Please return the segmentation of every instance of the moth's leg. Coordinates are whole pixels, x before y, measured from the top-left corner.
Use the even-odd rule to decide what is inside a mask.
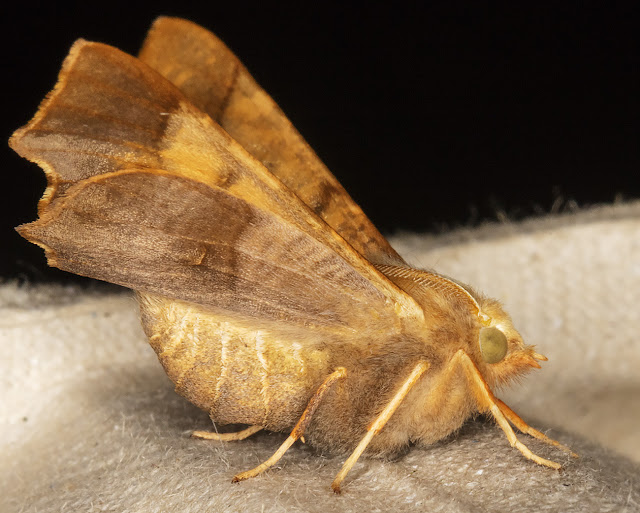
[[[262,426],[254,425],[237,432],[224,433],[220,433],[208,431],[193,431],[190,437],[201,439],[223,441],[236,441],[243,440],[263,429]]]
[[[495,398],[496,404],[508,420],[519,430],[524,433],[534,437],[546,443],[554,446],[577,458],[580,457],[568,447],[548,437],[543,433],[530,426],[509,407],[504,402],[497,398]]]
[[[427,362],[420,362],[414,368],[409,376],[400,389],[388,404],[382,412],[369,427],[367,432],[351,455],[345,462],[342,468],[333,481],[331,486],[334,492],[338,494],[341,492],[340,485],[342,481],[364,451],[375,435],[381,430],[391,417],[413,386],[424,372],[428,369],[429,365]]]
[[[560,469],[561,465],[557,463],[538,456],[530,451],[527,447],[518,440],[505,415],[498,405],[498,400],[493,394],[475,364],[471,359],[463,350],[459,350],[454,356],[452,360],[459,361],[466,373],[480,408],[490,411],[493,416],[505,434],[512,447],[516,447],[525,457],[541,465],[556,469]]]
[[[316,391],[309,401],[301,417],[289,436],[275,453],[269,459],[252,469],[238,474],[233,479],[233,483],[254,477],[266,470],[277,462],[297,439],[302,438],[305,431],[310,422],[313,415],[325,394],[335,382],[345,377],[347,372],[345,368],[339,367],[333,373],[329,375]]]

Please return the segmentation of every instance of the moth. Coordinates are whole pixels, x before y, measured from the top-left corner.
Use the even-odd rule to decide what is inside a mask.
[[[22,236],[43,248],[51,266],[135,289],[144,331],[177,392],[208,413],[215,425],[240,424],[248,427],[236,433],[194,432],[196,438],[239,441],[262,429],[291,433],[274,455],[254,469],[235,475],[235,482],[255,476],[275,464],[298,438],[316,447],[351,454],[331,485],[335,493],[363,451],[372,456],[390,455],[413,443],[427,446],[457,430],[465,420],[481,411],[490,413],[515,448],[532,461],[557,470],[561,465],[532,453],[516,436],[511,426],[566,451],[572,451],[528,425],[492,392],[547,360],[524,342],[499,303],[446,276],[409,266],[378,231],[232,52],[213,33],[182,19],[162,17],[154,22],[137,59],[108,45],[77,40],[63,64],[58,81],[31,121],[12,135],[10,147],[43,168],[49,183],[38,205],[39,219],[16,228]]]

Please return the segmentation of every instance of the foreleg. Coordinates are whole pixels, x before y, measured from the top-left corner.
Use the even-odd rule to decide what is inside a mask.
[[[522,432],[538,439],[550,445],[552,445],[560,449],[574,457],[579,457],[570,448],[548,437],[543,433],[530,426],[512,410],[504,402],[497,398],[495,398],[497,404],[499,408],[505,416],[516,428]]]
[[[500,402],[508,411],[507,415],[514,419],[519,419],[522,423],[523,427],[528,426],[499,400],[495,397],[473,361],[463,350],[459,350],[453,357],[452,362],[458,362],[464,369],[471,387],[481,411],[489,411],[493,416],[505,434],[512,447],[516,447],[525,457],[541,465],[556,469],[560,469],[561,465],[557,463],[538,456],[530,451],[526,446],[519,441],[507,419],[507,417],[500,407]]]

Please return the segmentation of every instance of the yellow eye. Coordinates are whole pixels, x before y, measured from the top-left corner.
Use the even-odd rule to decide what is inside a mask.
[[[488,363],[492,364],[501,361],[505,356],[507,352],[507,339],[503,332],[495,327],[484,327],[480,329],[479,340],[480,347],[483,359]]]

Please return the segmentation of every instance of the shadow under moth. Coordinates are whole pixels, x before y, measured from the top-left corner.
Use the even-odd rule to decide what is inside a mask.
[[[79,40],[72,47],[55,86],[31,121],[12,136],[10,147],[44,169],[49,184],[38,206],[39,220],[18,227],[19,234],[45,249],[49,265],[137,290],[143,329],[178,393],[208,413],[215,424],[243,424],[249,427],[236,433],[194,432],[197,438],[238,441],[262,429],[291,433],[274,455],[258,467],[234,476],[236,481],[254,477],[273,465],[298,438],[318,448],[350,454],[331,486],[335,492],[362,453],[388,456],[412,443],[428,445],[457,430],[467,418],[479,412],[491,413],[511,444],[532,461],[556,469],[561,465],[533,454],[515,435],[512,427],[569,452],[567,448],[529,426],[492,392],[547,359],[526,345],[499,304],[463,284],[436,273],[410,267],[388,243],[230,50],[212,33],[186,20],[162,17],[155,21],[137,59],[107,45]]]

